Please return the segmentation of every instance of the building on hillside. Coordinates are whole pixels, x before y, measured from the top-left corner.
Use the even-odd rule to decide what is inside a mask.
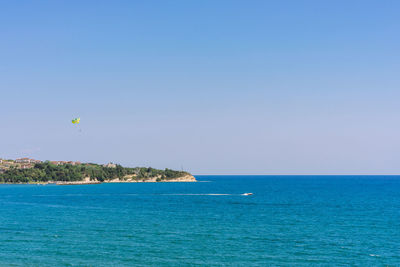
[[[33,159],[25,158],[19,158],[21,159],[17,159],[16,158],[15,163],[40,163],[43,161]]]
[[[31,159],[27,158],[19,158],[21,159],[16,159],[15,162],[18,163],[30,163]]]
[[[116,164],[110,163],[106,164],[104,164],[103,167],[112,168],[116,168]]]
[[[82,164],[78,161],[68,161],[67,164],[74,165],[72,166],[77,165]]]
[[[31,164],[23,164],[19,167],[22,169],[26,169],[33,168],[33,165]]]

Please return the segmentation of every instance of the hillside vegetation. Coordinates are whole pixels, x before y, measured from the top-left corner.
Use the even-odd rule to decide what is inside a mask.
[[[139,181],[144,181],[156,178],[157,181],[166,181],[185,176],[190,174],[186,172],[170,170],[171,169],[160,170],[149,167],[147,168],[143,167],[129,168],[122,167],[121,165],[116,165],[115,168],[111,168],[96,164],[88,164],[72,165],[68,164],[62,165],[55,165],[49,162],[36,163],[33,168],[22,169],[12,168],[0,173],[0,183],[19,183],[42,182],[55,182],[59,181],[68,182],[81,181],[89,177],[91,181],[95,181],[102,182],[108,180],[119,179],[123,181],[128,177],[131,179]]]

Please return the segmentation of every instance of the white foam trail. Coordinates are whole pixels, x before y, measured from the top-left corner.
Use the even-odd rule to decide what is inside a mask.
[[[181,193],[161,194],[141,194],[129,193],[127,194],[64,194],[56,195],[52,194],[46,195],[34,195],[32,196],[39,197],[70,197],[91,196],[148,196],[152,195],[154,196],[158,195],[171,196],[245,196],[242,194],[231,194],[211,193],[202,193],[198,194],[194,193]]]
[[[170,195],[175,196],[173,195],[179,196],[177,195],[186,196],[223,196],[234,195],[232,194],[216,194],[210,193],[208,194],[159,194],[162,195]]]

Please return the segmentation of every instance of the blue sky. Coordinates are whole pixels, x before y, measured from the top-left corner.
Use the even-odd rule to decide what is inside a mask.
[[[76,160],[101,163],[112,161],[127,166],[151,166],[159,168],[182,168],[196,174],[400,174],[400,126],[400,56],[399,17],[400,3],[396,1],[0,1],[0,110],[3,121],[0,132],[0,158],[32,157],[44,160]],[[81,117],[81,133],[71,124],[71,118]]]

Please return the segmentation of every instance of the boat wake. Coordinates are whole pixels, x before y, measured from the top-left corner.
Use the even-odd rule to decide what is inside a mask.
[[[178,196],[224,196],[235,195],[233,194],[216,194],[212,193],[204,194],[192,194],[188,193],[190,194],[159,194],[161,195]]]
[[[251,193],[235,194],[213,193],[162,193],[156,194],[158,193],[150,194],[142,194],[128,193],[126,194],[58,194],[60,195],[53,194],[44,195],[46,194],[37,195],[33,195],[33,196],[38,197],[75,197],[96,196],[109,196],[113,197],[118,196],[152,196],[150,195],[157,196],[248,196],[253,194]]]

